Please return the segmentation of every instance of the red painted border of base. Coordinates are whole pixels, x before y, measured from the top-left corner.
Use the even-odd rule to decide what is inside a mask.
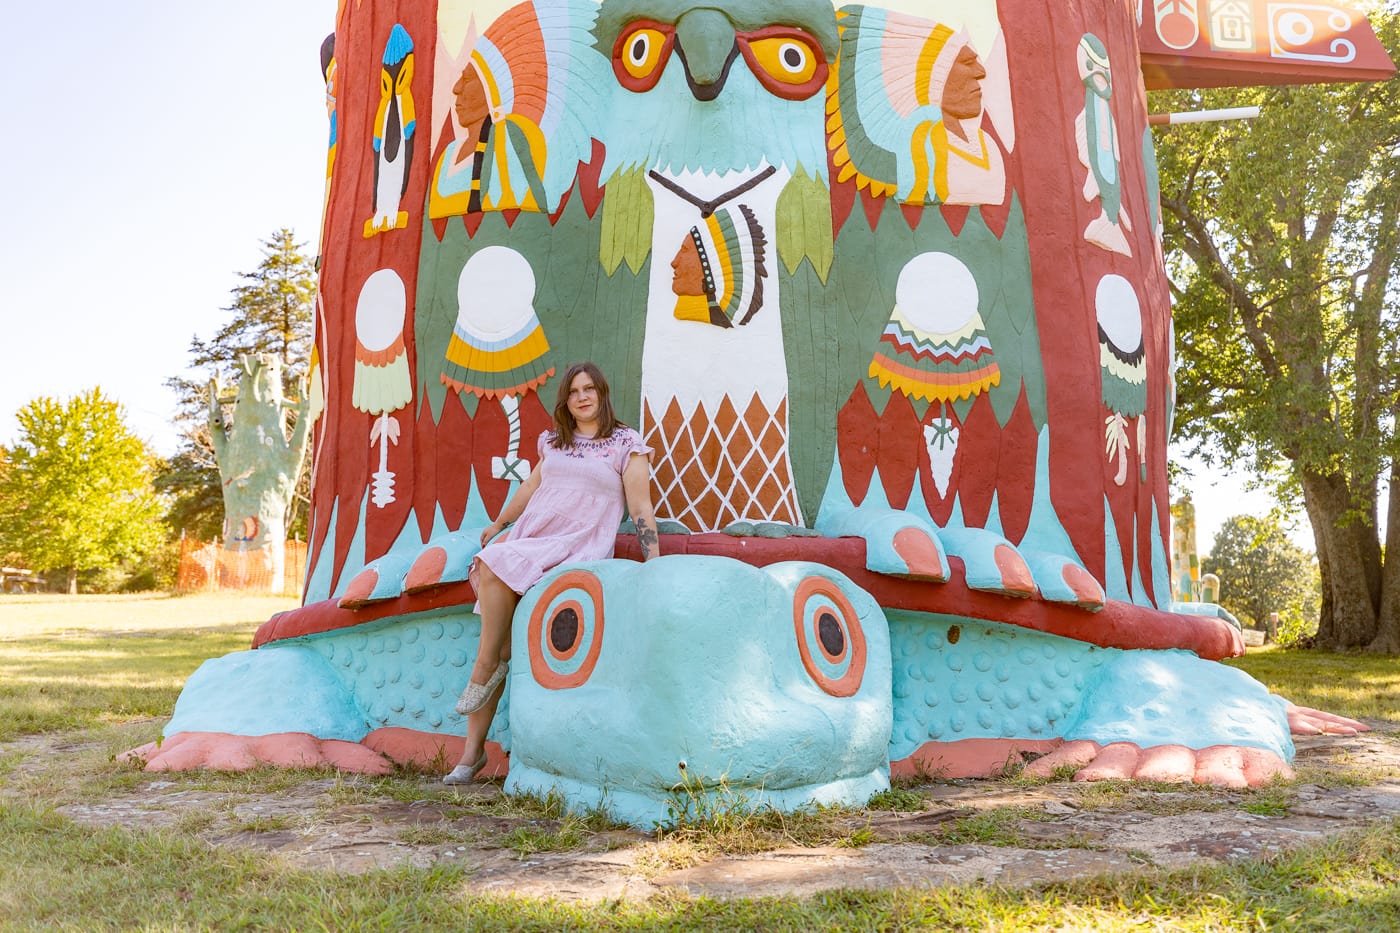
[[[222,771],[244,771],[260,767],[310,768],[328,765],[342,771],[380,776],[391,773],[391,762],[445,775],[464,753],[464,737],[423,732],[404,728],[386,728],[373,731],[360,742],[323,740],[306,733],[281,733],[258,736],[244,736],[224,733],[184,732],[124,752],[116,759],[122,762],[139,761],[146,771],[186,772],[205,768]],[[508,755],[497,742],[486,742],[487,764],[478,775],[483,778],[504,777],[508,771]]]
[[[1064,766],[1076,767],[1075,781],[1115,779],[1185,781],[1231,787],[1262,786],[1280,777],[1293,779],[1294,771],[1273,752],[1238,746],[1213,746],[1194,752],[1182,746],[1159,746],[1147,749],[1123,742],[1102,746],[1090,741],[991,739],[969,739],[950,742],[928,742],[906,758],[891,763],[891,778],[979,778],[993,776],[1024,764],[1026,755],[1036,756],[1024,774],[1046,778]],[[160,743],[153,742],[118,755],[120,763],[139,762],[147,772],[186,772],[204,769],[240,772],[260,767],[309,768],[328,766],[347,772],[381,776],[393,772],[391,762],[442,775],[462,756],[464,738],[395,727],[376,730],[359,743],[337,740],[322,740],[305,733],[283,733],[260,736],[242,736],[223,733],[181,732]],[[487,742],[487,762],[478,777],[503,778],[509,771],[509,757],[497,743]]]
[[[275,615],[255,632],[253,648],[276,641],[335,631],[382,619],[475,603],[476,596],[469,583],[464,581],[411,594],[354,609],[342,609],[335,598],[311,604]]]
[[[928,742],[908,757],[891,763],[890,777],[982,778],[1001,774],[1007,767],[1024,764],[1026,755],[1042,756],[1064,744],[1064,740],[969,739],[950,742]],[[374,731],[361,743],[397,763],[427,770],[440,769],[445,773],[461,756],[465,739],[461,737],[422,732],[401,728],[387,728]],[[488,763],[480,776],[503,779],[509,771],[509,757],[496,742],[486,742]]]
[[[408,765],[425,770],[440,770],[445,774],[459,761],[464,749],[465,737],[425,732],[399,727],[375,729],[360,743],[400,765]],[[484,744],[488,760],[485,768],[479,773],[479,777],[504,777],[508,771],[508,755],[498,743],[489,741]]]
[[[961,560],[951,557],[952,577],[946,584],[915,581],[872,573],[865,568],[865,544],[862,539],[797,537],[777,539],[704,534],[661,536],[661,553],[725,556],[759,567],[785,561],[809,561],[835,568],[872,595],[882,607],[951,615],[1014,625],[1105,647],[1128,649],[1186,649],[1212,661],[1244,654],[1244,645],[1239,631],[1223,619],[1175,614],[1110,599],[1098,613],[1036,597],[1018,599],[969,589]],[[258,629],[252,646],[257,647],[279,640],[339,630],[367,622],[472,603],[476,595],[464,581],[352,610],[341,608],[331,599],[277,615]],[[633,537],[619,536],[615,556],[639,561],[641,549]]]

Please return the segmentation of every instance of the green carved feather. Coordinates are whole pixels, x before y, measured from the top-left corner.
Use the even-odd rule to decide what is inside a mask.
[[[611,277],[625,260],[634,275],[640,272],[650,253],[654,214],[654,200],[643,169],[635,168],[616,172],[607,183],[602,209],[600,260],[607,275]]]
[[[779,255],[789,274],[795,274],[804,257],[810,260],[821,282],[825,285],[834,257],[834,242],[829,191],[826,182],[810,177],[803,166],[798,165],[796,172],[778,196],[776,223]]]
[[[1147,389],[1146,382],[1135,384],[1103,368],[1102,373],[1102,396],[1104,403],[1110,410],[1120,414],[1127,418],[1135,418],[1145,413],[1147,406]]]

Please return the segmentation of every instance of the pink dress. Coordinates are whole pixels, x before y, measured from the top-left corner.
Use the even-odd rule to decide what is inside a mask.
[[[619,425],[608,439],[575,438],[574,446],[559,450],[550,445],[555,432],[545,431],[538,439],[540,483],[520,517],[506,533],[481,550],[475,560],[486,564],[511,590],[522,594],[553,568],[564,562],[599,560],[613,556],[618,529],[626,511],[621,475],[632,453],[649,456],[652,452],[635,429]],[[470,579],[476,588],[477,564],[473,563]]]

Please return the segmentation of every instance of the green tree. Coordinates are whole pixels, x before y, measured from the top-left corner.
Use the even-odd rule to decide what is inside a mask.
[[[162,506],[152,488],[154,459],[144,443],[127,429],[121,407],[96,388],[64,402],[45,397],[31,402],[17,413],[21,437],[7,452],[8,465],[0,474],[0,535],[38,571],[66,570],[69,593],[76,593],[79,571],[114,567],[124,560],[142,555],[159,545],[164,533],[160,521]]]
[[[1292,630],[1315,620],[1317,601],[1317,574],[1313,557],[1294,544],[1276,521],[1243,515],[1229,518],[1218,531],[1211,551],[1205,561],[1205,570],[1221,578],[1220,603],[1236,615],[1249,620],[1256,628],[1265,628],[1271,612],[1277,612]]]
[[[0,565],[27,567],[23,557],[13,546],[4,522],[0,520]],[[9,454],[5,447],[0,446],[0,489],[4,486],[9,470]]]
[[[1395,272],[1400,228],[1400,83],[1381,83],[1188,92],[1157,95],[1152,110],[1179,110],[1257,104],[1263,109],[1258,120],[1172,128],[1158,135],[1164,225],[1179,347],[1177,430],[1207,458],[1242,466],[1276,482],[1281,496],[1302,500],[1314,534],[1323,587],[1318,642],[1326,646],[1400,653],[1400,447],[1395,420],[1400,334]],[[1371,19],[1387,49],[1400,47],[1396,15],[1382,12]],[[1387,478],[1392,490],[1384,524],[1380,520],[1381,488]]]
[[[207,425],[202,433],[193,437],[185,435],[176,454],[163,463],[155,479],[155,489],[167,496],[170,504],[165,517],[167,526],[200,541],[217,541],[222,534],[223,518],[223,500],[219,468],[213,461],[212,450],[206,452],[200,445],[201,436],[205,445],[211,444]]]
[[[255,271],[239,274],[244,283],[233,289],[233,302],[226,310],[231,316],[227,323],[207,342],[196,336],[191,340],[191,367],[200,371],[206,380],[217,377],[224,383],[237,382],[237,367],[241,356],[267,354],[280,358],[286,391],[300,396],[299,388],[307,375],[311,350],[316,288],[315,262],[304,253],[305,244],[296,243],[294,231],[283,227],[262,243],[263,260]]]
[[[177,396],[177,420],[182,436],[179,450],[157,477],[157,486],[173,498],[168,518],[171,527],[206,540],[219,538],[224,521],[221,482],[208,421],[210,382],[232,387],[238,384],[242,356],[273,355],[281,361],[284,392],[293,402],[303,399],[311,352],[316,288],[314,261],[307,256],[292,230],[282,227],[262,243],[263,259],[256,270],[239,274],[242,283],[233,290],[228,321],[207,341],[195,335],[190,347],[192,377],[179,376],[166,380]],[[309,502],[309,462],[302,469],[288,527],[289,533],[305,536],[305,510],[298,507]],[[223,399],[226,422],[232,425],[232,396]]]

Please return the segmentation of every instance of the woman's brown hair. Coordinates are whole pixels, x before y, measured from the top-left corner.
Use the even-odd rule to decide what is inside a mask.
[[[585,374],[591,378],[598,393],[598,428],[595,438],[602,439],[610,437],[619,424],[611,402],[609,385],[601,370],[590,360],[569,365],[558,387],[556,404],[553,411],[555,430],[552,446],[559,450],[573,446],[577,423],[568,408],[569,393],[573,382],[578,375]]]

